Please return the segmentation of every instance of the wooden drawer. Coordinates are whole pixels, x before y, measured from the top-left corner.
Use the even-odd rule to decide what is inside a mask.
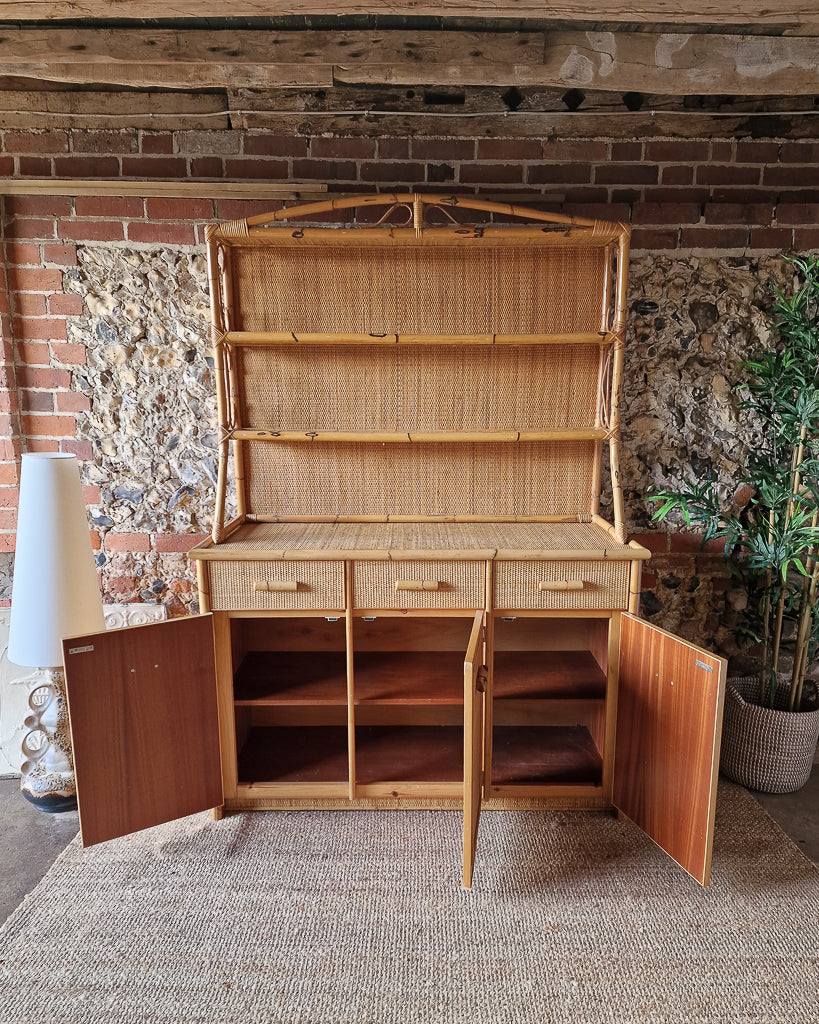
[[[314,609],[340,611],[344,610],[344,563],[340,561],[321,562],[237,561],[209,561],[211,608],[215,611]]]
[[[501,609],[626,609],[628,605],[630,566],[630,560],[594,561],[528,561],[495,562],[494,606]]]
[[[375,562],[356,562],[353,569],[354,607],[368,609],[479,609],[485,607],[485,563],[456,561],[379,561]]]

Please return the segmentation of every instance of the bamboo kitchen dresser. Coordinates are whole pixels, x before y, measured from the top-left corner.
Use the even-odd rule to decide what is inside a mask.
[[[619,808],[705,885],[709,877],[725,662],[638,619],[640,568],[649,551],[627,540],[619,468],[619,397],[624,355],[629,228],[619,223],[583,220],[467,198],[407,194],[326,201],[207,229],[220,442],[213,536],[196,550],[201,616],[65,642],[66,670],[83,838],[86,845],[202,809],[339,808],[464,807],[463,885],[471,885],[482,808]],[[305,227],[327,211],[354,209],[374,226]],[[610,473],[613,522],[599,515],[605,456]],[[492,213],[506,226],[468,223]],[[238,512],[225,521],[231,490]]]

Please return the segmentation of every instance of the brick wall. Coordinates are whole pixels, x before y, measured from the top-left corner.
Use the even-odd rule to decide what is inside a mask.
[[[633,223],[632,251],[692,255],[702,252],[735,256],[819,248],[819,140],[745,139],[612,139],[284,137],[260,131],[47,131],[0,133],[0,174],[7,176],[184,180],[202,178],[330,184],[330,191],[348,193],[415,189],[467,192],[517,199],[575,215],[621,219]],[[205,223],[263,212],[277,206],[269,202],[83,197],[5,197],[2,208],[3,265],[0,269],[0,337],[3,347],[0,368],[0,553],[12,551],[19,451],[69,451],[91,461],[91,443],[77,431],[77,416],[88,408],[89,399],[75,383],[87,358],[84,345],[68,340],[67,322],[84,317],[82,296],[65,291],[66,278],[76,266],[78,246],[99,245],[139,248],[169,246],[202,252]],[[181,554],[199,539],[199,534],[172,535],[113,527],[91,533],[101,566],[116,555],[124,568],[103,576],[111,600],[163,600],[172,613],[183,613],[192,603],[193,578]],[[709,594],[723,603],[727,584],[716,554],[694,552],[691,538],[649,538],[662,549],[646,578],[647,589],[658,594],[710,573]],[[134,570],[141,556],[150,554],[175,559],[173,572],[146,580]],[[99,512],[100,490],[89,482],[85,499]],[[0,588],[0,603],[8,603],[8,589]],[[380,216],[382,211],[364,210],[361,217]],[[347,212],[323,219],[347,220]]]

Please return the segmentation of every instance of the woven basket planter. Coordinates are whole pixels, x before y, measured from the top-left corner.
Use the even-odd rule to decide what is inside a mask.
[[[720,766],[727,777],[753,790],[772,793],[786,793],[798,790],[806,783],[810,775],[819,732],[819,702],[815,688],[812,692],[806,691],[802,710],[798,712],[786,711],[788,686],[781,683],[775,696],[775,708],[764,708],[752,702],[759,697],[759,682],[757,677],[744,677],[728,681],[726,690]]]

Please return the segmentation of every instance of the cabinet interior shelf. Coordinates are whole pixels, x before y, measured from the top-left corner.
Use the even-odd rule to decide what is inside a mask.
[[[531,699],[578,699],[590,700],[606,698],[606,674],[589,651],[496,651],[494,658],[494,696],[496,700]]]
[[[582,726],[552,726],[516,727],[494,726],[492,741],[492,785],[540,785],[579,784],[600,785],[602,774],[602,757],[588,730]]]

